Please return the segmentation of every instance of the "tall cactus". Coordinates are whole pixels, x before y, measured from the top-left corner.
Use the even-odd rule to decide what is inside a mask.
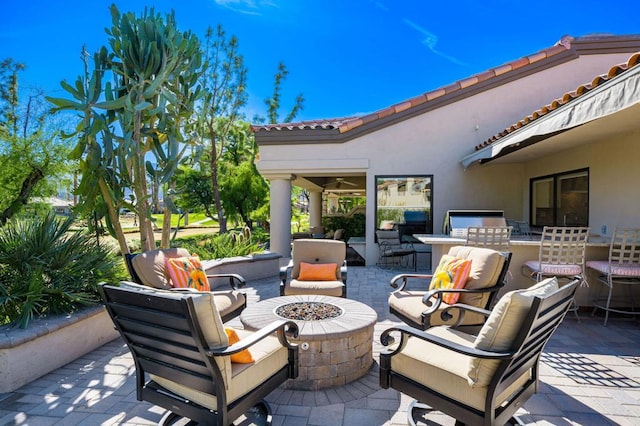
[[[155,13],[153,8],[146,9],[139,18],[131,13],[121,14],[114,4],[111,8],[112,27],[106,30],[108,37],[108,47],[102,47],[94,57],[94,69],[90,72],[85,64],[85,75],[78,78],[74,87],[62,81],[62,85],[76,100],[48,98],[55,105],[54,110],[79,110],[84,119],[78,130],[79,141],[74,153],[82,159],[82,180],[80,190],[86,209],[95,209],[102,199],[106,207],[108,229],[118,237],[123,254],[129,251],[119,225],[119,209],[124,206],[132,209],[138,214],[141,246],[144,251],[155,248],[147,181],[148,174],[165,186],[169,183],[190,142],[184,138],[184,126],[201,94],[198,82],[202,66],[199,41],[193,33],[178,31],[173,13],[162,16]],[[135,195],[135,204],[129,204],[124,196],[128,189]],[[170,226],[163,226],[163,241],[169,242]],[[104,82],[105,73],[112,77],[113,82]]]

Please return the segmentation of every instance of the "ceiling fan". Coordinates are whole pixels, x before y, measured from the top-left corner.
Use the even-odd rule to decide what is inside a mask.
[[[349,186],[356,187],[359,185],[357,184],[349,181],[344,178],[337,177],[339,178],[335,178],[335,181],[329,182],[323,185],[322,184],[323,188],[328,189],[339,189],[341,188],[343,184]]]

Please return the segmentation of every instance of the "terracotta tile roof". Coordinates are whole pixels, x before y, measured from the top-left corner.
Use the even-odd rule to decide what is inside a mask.
[[[573,91],[565,93],[559,98],[554,100],[549,104],[542,107],[531,114],[480,144],[475,146],[476,151],[494,143],[506,136],[525,126],[581,96],[628,70],[640,64],[640,52],[632,55],[626,62],[614,66],[605,74],[595,76],[591,82],[582,85],[578,87]]]
[[[252,125],[253,132],[264,131],[271,131],[315,129],[336,130],[343,133],[368,123],[399,113],[408,109],[434,100],[441,97],[473,86],[496,77],[531,65],[567,51],[571,48],[571,44],[576,38],[569,36],[564,36],[555,45],[528,56],[523,57],[445,86],[423,94],[413,98],[363,116],[313,120],[291,123],[259,125]]]

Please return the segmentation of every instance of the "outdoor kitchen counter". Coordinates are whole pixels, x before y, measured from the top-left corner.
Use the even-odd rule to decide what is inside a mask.
[[[541,235],[533,235],[531,236],[513,236],[510,242],[510,249],[512,256],[505,288],[501,291],[500,295],[507,291],[530,287],[533,283],[531,279],[521,273],[521,268],[525,261],[538,259]],[[467,239],[448,235],[428,234],[414,234],[413,236],[425,244],[431,244],[433,264],[436,267],[442,255],[447,253],[451,247],[458,245],[465,245]],[[587,260],[608,260],[610,237],[590,236],[588,240],[585,256]],[[576,293],[576,301],[581,306],[592,306],[600,284],[590,270],[587,270],[587,280],[591,287],[579,287]]]

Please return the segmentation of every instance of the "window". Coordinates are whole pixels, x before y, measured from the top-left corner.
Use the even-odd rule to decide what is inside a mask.
[[[418,176],[376,176],[376,229],[396,229],[400,230],[401,235],[419,233],[432,233],[432,207],[431,203],[432,197],[432,175],[422,175]]]
[[[530,203],[531,207],[530,218],[531,225],[539,227],[548,226],[588,226],[589,200],[589,169],[583,169],[574,171],[535,178],[530,180]]]

